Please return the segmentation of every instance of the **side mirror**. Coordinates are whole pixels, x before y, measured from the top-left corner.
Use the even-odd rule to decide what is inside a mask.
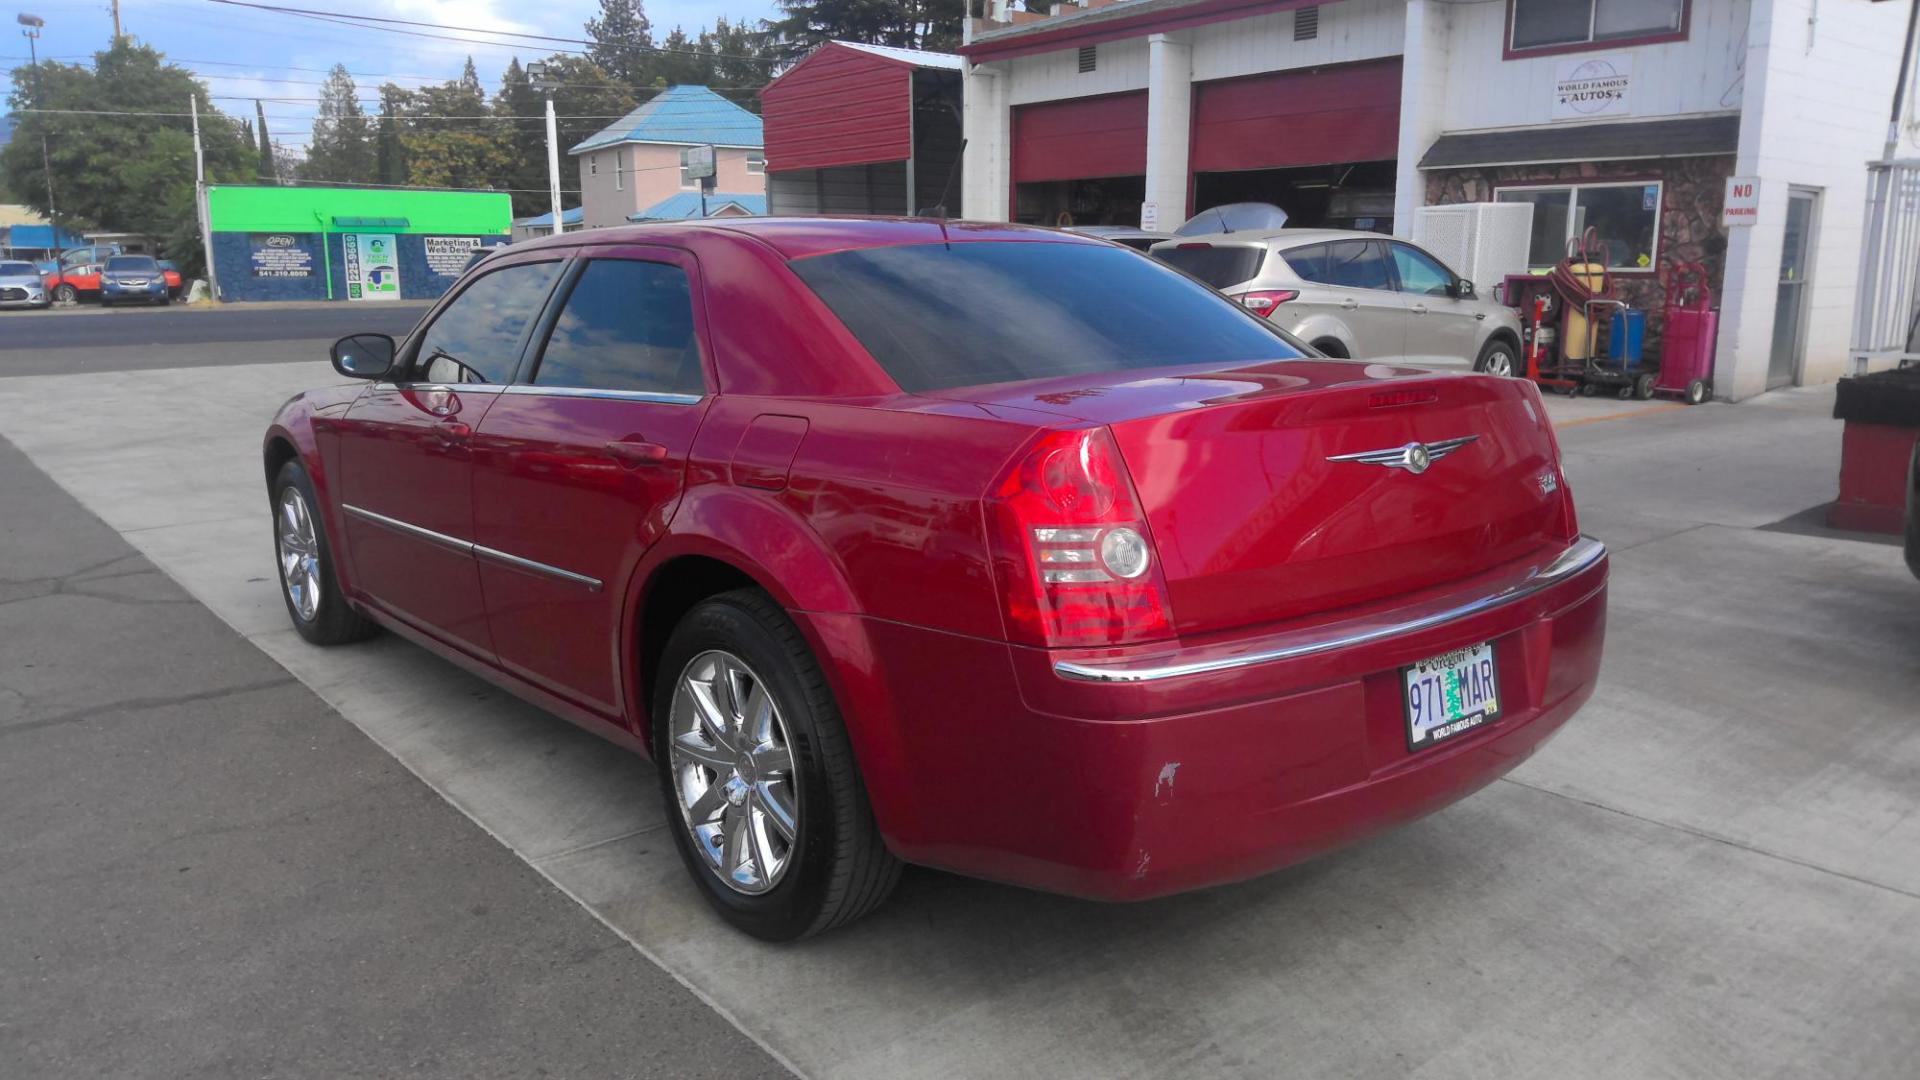
[[[1476,298],[1476,290],[1474,285],[1470,280],[1462,279],[1456,279],[1454,286],[1454,298],[1461,300],[1471,300]]]
[[[362,333],[341,338],[330,348],[330,358],[335,369],[344,376],[362,379],[378,379],[388,374],[394,366],[397,348],[394,338],[383,333]]]

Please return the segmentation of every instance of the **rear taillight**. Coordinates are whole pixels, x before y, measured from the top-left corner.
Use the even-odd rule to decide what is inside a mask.
[[[1241,294],[1238,298],[1241,304],[1251,311],[1264,317],[1268,317],[1283,304],[1296,299],[1300,294],[1298,290],[1257,290]]]
[[[994,532],[996,574],[1006,600],[1009,637],[1019,642],[1050,647],[1100,646],[1160,639],[1172,634],[1165,587],[1145,517],[1110,433],[1104,428],[1044,433],[1018,457],[992,490],[987,513]]]

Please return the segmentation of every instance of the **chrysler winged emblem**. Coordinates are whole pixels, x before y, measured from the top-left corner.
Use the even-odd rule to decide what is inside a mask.
[[[1351,461],[1401,469],[1415,475],[1423,473],[1434,463],[1478,439],[1476,434],[1429,443],[1413,442],[1397,447],[1331,456],[1327,460],[1336,462]]]

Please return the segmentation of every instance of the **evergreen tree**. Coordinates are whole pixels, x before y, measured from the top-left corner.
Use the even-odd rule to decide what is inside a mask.
[[[408,183],[408,169],[405,150],[402,141],[402,115],[410,105],[411,93],[394,84],[382,84],[380,92],[380,112],[375,139],[376,158],[375,163],[376,182],[391,185]]]
[[[256,111],[259,121],[257,131],[258,173],[262,182],[277,183],[279,178],[278,164],[270,137],[262,101],[255,99]]]
[[[309,179],[334,182],[361,183],[373,181],[377,170],[376,153],[371,127],[359,102],[355,82],[342,64],[336,64],[323,85],[303,177]]]
[[[794,61],[828,40],[843,40],[905,48],[945,51],[958,46],[964,6],[961,0],[778,0],[783,16],[763,24],[775,41],[774,51],[783,61]]]
[[[584,24],[587,34],[593,43],[587,50],[587,57],[615,81],[636,88],[649,85],[653,77],[651,67],[654,54],[649,51],[654,44],[649,20],[645,13],[642,0],[600,0],[600,15]]]

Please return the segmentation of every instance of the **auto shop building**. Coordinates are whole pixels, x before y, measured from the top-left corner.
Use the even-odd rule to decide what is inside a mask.
[[[222,301],[435,299],[450,287],[477,248],[507,243],[512,226],[511,199],[506,193],[217,185],[209,188],[207,198],[216,289]]]
[[[1704,262],[1721,310],[1716,393],[1735,400],[1777,385],[1828,381],[1844,371],[1868,159],[1879,156],[1906,23],[1902,4],[1805,0],[1341,0],[1089,0],[1030,15],[993,0],[988,17],[967,23],[964,194],[969,216],[1047,224],[1121,224],[1168,231],[1202,209],[1234,201],[1275,202],[1298,224],[1412,234],[1420,206],[1471,201],[1529,202],[1534,208],[1533,269],[1544,269],[1565,254],[1568,239],[1595,229],[1625,298],[1648,312],[1648,338],[1658,349],[1663,262]]]

